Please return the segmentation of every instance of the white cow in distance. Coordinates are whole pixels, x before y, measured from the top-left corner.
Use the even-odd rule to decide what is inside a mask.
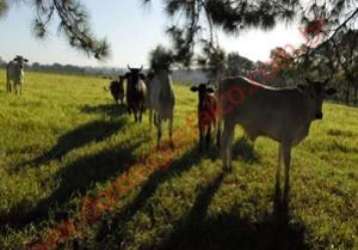
[[[11,93],[14,89],[15,94],[22,94],[22,87],[24,80],[24,66],[27,61],[29,60],[21,56],[16,56],[13,60],[8,63],[6,69],[7,81],[6,86],[7,92]]]

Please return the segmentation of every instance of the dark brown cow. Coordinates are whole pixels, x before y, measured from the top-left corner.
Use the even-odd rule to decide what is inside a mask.
[[[114,100],[117,103],[123,104],[124,102],[124,94],[125,96],[124,89],[124,84],[125,76],[119,76],[119,80],[115,80],[111,81],[109,88],[109,89]]]
[[[147,88],[145,82],[145,76],[142,72],[143,67],[139,68],[130,68],[128,65],[129,72],[124,76],[127,80],[127,91],[126,95],[128,107],[129,114],[133,113],[136,122],[142,122],[142,115],[144,111],[146,103]]]
[[[217,100],[214,94],[214,90],[212,87],[208,87],[207,84],[202,83],[198,86],[191,87],[191,91],[198,92],[199,101],[198,108],[198,118],[199,136],[200,136],[199,140],[200,152],[203,148],[204,140],[206,140],[206,149],[208,149],[210,145],[211,141],[211,136],[212,130],[216,127],[217,123],[218,109]],[[219,138],[217,138],[217,144],[219,147]],[[219,132],[217,135],[219,136]]]

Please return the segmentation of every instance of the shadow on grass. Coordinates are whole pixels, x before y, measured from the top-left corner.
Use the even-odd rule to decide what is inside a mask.
[[[65,155],[73,150],[84,146],[93,142],[98,142],[102,141],[111,136],[120,130],[125,124],[124,120],[120,120],[116,122],[110,121],[94,121],[83,125],[78,127],[71,131],[65,134],[58,139],[56,145],[47,152],[40,156],[30,161],[21,164],[15,167],[15,171],[19,170],[26,165],[34,166],[38,166],[49,162],[53,160],[61,160]]]
[[[111,217],[108,221],[104,220],[100,228],[99,232],[97,236],[97,241],[102,242],[105,244],[106,240],[106,236],[110,236],[116,233],[116,238],[120,243],[122,240],[122,232],[117,232],[121,227],[131,220],[136,214],[140,210],[146,205],[147,200],[154,195],[160,184],[170,180],[171,178],[175,178],[179,174],[189,170],[191,167],[200,162],[203,156],[198,153],[198,146],[193,146],[193,148],[186,152],[183,156],[178,159],[173,160],[169,165],[163,166],[164,168],[169,167],[165,170],[158,170],[150,175],[147,180],[142,186],[141,189],[132,202],[122,209],[120,213]]]
[[[259,155],[255,152],[254,147],[254,143],[249,141],[246,137],[241,137],[240,139],[236,141],[233,145],[232,152],[233,160],[242,160],[249,163],[259,162],[260,160]]]
[[[69,215],[65,213],[57,212],[61,209],[67,211],[73,210],[67,205],[72,196],[85,194],[88,190],[92,188],[93,184],[103,182],[127,170],[129,166],[135,162],[135,156],[133,153],[136,148],[140,146],[143,142],[149,138],[143,139],[137,138],[127,146],[123,146],[111,149],[105,150],[97,154],[84,157],[72,163],[60,170],[56,178],[58,179],[58,188],[48,197],[40,201],[33,209],[28,212],[17,211],[17,214],[11,214],[6,216],[6,218],[0,218],[0,225],[8,225],[14,228],[20,228],[30,223],[37,223],[44,219],[48,219],[49,215],[49,210],[54,209],[55,213],[55,220],[61,220]]]
[[[123,115],[127,113],[127,109],[126,105],[122,104],[101,104],[103,105],[93,106],[89,106],[87,105],[85,106],[80,110],[84,113],[90,113],[88,114],[95,113],[99,113],[104,114],[111,117],[118,117]]]
[[[252,221],[252,219],[237,216],[234,212],[222,213],[209,217],[207,211],[213,197],[220,186],[224,177],[221,173],[206,187],[200,192],[190,212],[175,225],[173,233],[158,246],[152,249],[162,249],[179,250],[183,249],[190,250],[204,249],[217,250],[251,249],[266,250],[292,250],[310,249],[304,242],[305,226],[299,223],[289,223],[289,210],[285,209],[283,204],[274,204],[274,209],[272,215],[267,215],[259,221]],[[273,201],[278,202],[277,196]]]
[[[233,144],[232,148],[232,152],[233,160],[238,160],[243,161],[249,163],[253,163],[261,161],[259,156],[255,151],[253,142],[250,142],[246,137],[242,137]],[[210,160],[215,160],[220,159],[220,149],[218,148],[214,145],[210,145],[210,148],[202,151],[201,153],[202,157],[212,159]]]

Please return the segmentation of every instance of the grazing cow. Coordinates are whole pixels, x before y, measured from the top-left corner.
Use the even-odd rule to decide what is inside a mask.
[[[168,126],[169,130],[170,146],[174,148],[174,144],[172,139],[173,125],[174,112],[175,102],[175,96],[172,84],[172,80],[170,74],[168,70],[160,70],[155,72],[151,79],[149,83],[150,85],[149,102],[152,109],[154,113],[154,123],[157,129],[157,146],[159,149],[162,132],[162,121],[168,120],[169,122]]]
[[[119,79],[120,80],[115,80],[111,81],[109,88],[109,89],[114,100],[118,104],[120,100],[120,104],[124,104],[124,94],[125,96],[124,89],[124,84],[125,76],[121,76],[120,74]]]
[[[8,63],[6,68],[7,74],[7,82],[6,86],[7,88],[7,92],[11,93],[13,89],[16,94],[22,94],[22,87],[24,80],[24,66],[27,61],[29,60],[21,56],[16,56],[13,60]]]
[[[141,72],[143,68],[144,67],[138,68],[130,68],[128,65],[128,68],[130,72],[126,73],[125,78],[126,80],[127,78],[127,91],[126,95],[129,115],[133,112],[134,116],[136,122],[141,122],[142,120],[142,115],[144,111],[145,107],[145,101],[147,93],[147,90],[145,82],[144,83],[145,78],[144,74]]]
[[[207,84],[202,83],[198,86],[191,87],[191,91],[198,92],[199,103],[198,104],[198,118],[199,138],[199,142],[200,152],[203,148],[204,140],[206,140],[206,149],[208,149],[210,145],[211,139],[211,134],[212,130],[216,127],[217,123],[218,107],[217,103],[217,99],[214,93],[214,89],[212,87],[208,87]],[[219,146],[219,137],[216,144]]]
[[[292,147],[298,144],[308,135],[310,126],[312,121],[323,118],[322,107],[323,100],[326,96],[334,94],[337,91],[333,88],[325,89],[327,81],[323,82],[311,82],[307,85],[299,85],[295,88],[274,88],[265,86],[243,77],[236,77],[221,81],[219,88],[219,103],[220,113],[224,123],[224,127],[221,144],[224,167],[227,169],[231,167],[231,146],[234,135],[234,129],[236,124],[240,124],[244,129],[249,138],[254,140],[259,136],[265,136],[279,142],[279,163],[276,175],[276,188],[280,187],[280,171],[283,160],[285,171],[284,194],[284,204],[288,204],[289,180],[289,172]]]

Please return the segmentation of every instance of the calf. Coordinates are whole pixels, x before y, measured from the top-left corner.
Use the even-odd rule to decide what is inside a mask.
[[[216,128],[217,122],[218,108],[217,103],[217,99],[214,93],[214,89],[206,86],[208,85],[203,83],[198,86],[191,87],[191,91],[198,92],[198,97],[199,101],[198,106],[198,117],[199,139],[199,147],[201,152],[203,148],[204,140],[206,140],[206,149],[208,149],[210,145],[211,139],[211,135],[212,129]],[[217,137],[217,145],[219,145],[219,140]]]
[[[113,98],[116,103],[124,104],[124,94],[125,96],[124,89],[124,84],[125,76],[121,76],[120,74],[119,79],[120,80],[115,80],[111,81],[109,88],[110,91]]]
[[[6,69],[7,81],[6,86],[7,92],[11,93],[13,89],[16,94],[22,94],[22,87],[24,80],[24,66],[27,61],[29,60],[21,56],[16,56],[13,60],[8,63]]]
[[[157,146],[159,149],[162,132],[162,121],[168,120],[169,124],[168,123],[170,142],[170,146],[174,148],[174,144],[172,139],[173,129],[174,110],[175,104],[175,96],[172,84],[172,80],[169,71],[164,69],[158,71],[153,74],[149,83],[150,87],[149,98],[150,107],[154,113],[154,123],[157,129]]]
[[[222,148],[223,164],[226,169],[231,168],[231,145],[233,140],[235,124],[239,124],[243,127],[249,138],[254,139],[259,136],[265,136],[271,138],[279,143],[279,162],[276,174],[276,191],[280,185],[280,170],[283,160],[285,171],[284,194],[284,204],[288,204],[289,182],[289,172],[292,147],[298,144],[308,135],[310,126],[312,121],[323,118],[322,105],[324,98],[328,95],[334,94],[336,90],[331,88],[327,89],[325,87],[327,82],[312,82],[308,85],[299,85],[295,88],[273,88],[265,86],[243,77],[237,77],[221,81],[219,92],[219,101],[220,113],[224,123],[224,128],[222,138]]]
[[[125,79],[127,79],[127,90],[126,97],[128,106],[128,110],[129,114],[133,113],[136,122],[141,122],[142,120],[142,115],[144,111],[145,107],[145,101],[147,93],[147,90],[146,85],[144,81],[145,77],[143,73],[141,73],[143,67],[139,68],[130,68],[128,65],[129,72],[125,75]]]

